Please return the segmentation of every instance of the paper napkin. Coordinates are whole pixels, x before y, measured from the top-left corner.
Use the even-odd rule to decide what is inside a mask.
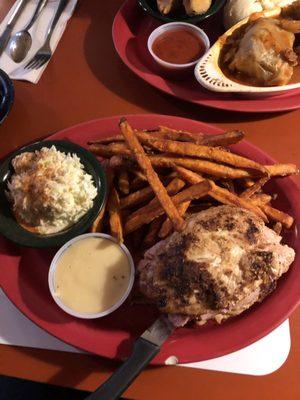
[[[8,47],[0,58],[0,68],[4,70],[12,79],[25,80],[33,83],[37,83],[42,75],[47,65],[47,64],[36,70],[27,70],[23,68],[31,59],[43,44],[45,39],[46,33],[51,23],[59,3],[59,0],[49,0],[46,6],[32,28],[29,31],[33,39],[32,46],[27,56],[23,62],[19,64],[13,62],[8,54]],[[53,52],[53,57],[56,57],[54,52],[63,34],[68,21],[71,17],[77,3],[77,0],[69,0],[69,1],[56,27],[51,40],[51,48]],[[13,34],[14,33],[24,28],[31,18],[37,4],[37,0],[30,0],[22,12],[14,28]],[[0,25],[0,34],[3,32],[12,13],[20,0],[17,0],[12,7]]]

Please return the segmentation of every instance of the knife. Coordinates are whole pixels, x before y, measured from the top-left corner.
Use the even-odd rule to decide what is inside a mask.
[[[29,0],[20,0],[20,1],[16,7],[10,18],[4,31],[1,35],[0,38],[0,56],[1,56],[5,49],[9,40],[14,27],[18,19]]]
[[[153,325],[149,328],[135,341],[133,351],[131,355],[111,377],[94,392],[85,399],[87,400],[117,400],[139,374],[150,362],[160,350],[160,348],[167,338],[171,335],[175,328],[175,327],[166,316],[162,316],[156,320]]]

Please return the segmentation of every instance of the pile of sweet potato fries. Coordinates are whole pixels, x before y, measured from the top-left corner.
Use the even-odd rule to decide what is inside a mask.
[[[185,224],[185,216],[219,204],[235,205],[249,210],[261,218],[279,234],[283,228],[291,228],[294,219],[287,214],[271,206],[272,196],[263,192],[263,187],[272,177],[281,177],[298,173],[298,168],[292,164],[262,165],[245,157],[230,152],[225,146],[239,142],[245,135],[239,131],[233,131],[217,135],[207,135],[176,130],[165,127],[159,127],[155,130],[148,131],[134,130],[125,118],[122,118],[119,125],[121,134],[88,143],[91,151],[98,156],[106,159],[105,164],[109,189],[108,201],[93,225],[92,230],[101,232],[106,229],[121,242],[128,236],[133,235],[140,240],[139,246],[147,248],[166,237],[175,230],[179,231],[183,229]]]

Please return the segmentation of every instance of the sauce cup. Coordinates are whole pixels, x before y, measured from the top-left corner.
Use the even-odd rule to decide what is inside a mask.
[[[101,318],[110,314],[122,305],[129,295],[133,286],[135,275],[135,269],[132,257],[127,247],[123,244],[119,244],[117,240],[110,235],[99,233],[89,233],[78,236],[69,241],[63,246],[59,250],[54,257],[51,263],[48,276],[48,281],[50,292],[55,302],[62,310],[71,315],[78,318],[91,319]],[[102,311],[93,313],[85,312],[79,312],[69,307],[61,300],[56,291],[56,274],[58,263],[65,252],[75,243],[92,237],[97,238],[101,238],[111,242],[115,245],[117,244],[127,259],[130,271],[128,285],[122,296],[110,307]],[[101,257],[99,257],[99,263],[101,266]],[[73,294],[77,295],[79,292]]]
[[[208,37],[204,31],[198,27],[194,25],[188,23],[180,22],[172,22],[160,26],[153,31],[150,35],[147,43],[148,49],[156,65],[162,73],[175,78],[177,77],[179,78],[185,76],[189,73],[192,72],[195,66],[198,62],[209,49],[210,47],[210,42]],[[203,54],[200,55],[199,58],[191,62],[183,64],[178,64],[165,61],[158,57],[153,50],[153,46],[157,38],[158,38],[163,34],[167,32],[179,30],[177,29],[184,28],[192,33],[203,43],[204,47]]]

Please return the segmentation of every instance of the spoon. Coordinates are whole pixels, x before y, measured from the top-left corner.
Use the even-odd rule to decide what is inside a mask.
[[[29,30],[33,25],[39,16],[49,0],[39,0],[38,4],[31,19],[27,25],[24,29],[14,34],[14,36],[10,39],[9,46],[9,52],[10,56],[14,62],[18,63],[22,62],[27,55],[30,48],[32,44],[32,38],[29,32]]]
[[[13,12],[8,21],[6,27],[2,33],[0,37],[0,57],[2,54],[5,50],[10,39],[10,37],[15,25],[23,11],[29,0],[20,0],[20,1]]]

